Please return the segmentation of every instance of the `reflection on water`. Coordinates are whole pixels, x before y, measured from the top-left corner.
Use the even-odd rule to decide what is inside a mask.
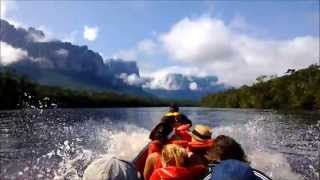
[[[113,109],[66,109],[40,110],[4,111],[0,112],[0,177],[4,179],[81,179],[85,167],[95,158],[107,155],[115,155],[130,160],[147,143],[149,131],[158,121],[167,108],[115,108]],[[251,165],[264,171],[275,179],[318,179],[320,166],[319,154],[320,142],[320,113],[314,112],[292,113],[283,113],[271,111],[254,110],[195,108],[183,108],[183,112],[191,118],[195,124],[202,123],[214,127],[214,136],[221,134],[230,135],[242,144],[248,154],[251,161]]]

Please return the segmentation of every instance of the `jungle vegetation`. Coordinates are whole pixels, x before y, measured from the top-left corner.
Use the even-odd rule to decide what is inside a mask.
[[[73,90],[62,88],[63,87],[40,85],[31,80],[26,76],[22,76],[18,75],[11,70],[0,70],[0,109],[16,109],[32,107],[33,108],[73,108],[92,107],[96,108],[109,107],[146,107],[167,106],[171,102],[168,100],[164,100],[153,97],[132,96],[111,91],[103,91]],[[178,104],[188,106],[192,105],[193,102],[187,102],[179,101]]]
[[[225,108],[253,108],[276,109],[305,109],[307,110],[320,109],[320,65],[313,64],[307,68],[296,71],[293,69],[289,69],[286,75],[280,77],[274,76],[261,76],[257,78],[255,83],[251,86],[243,86],[237,89],[232,89],[219,93],[211,94],[203,98],[200,103],[203,106]]]

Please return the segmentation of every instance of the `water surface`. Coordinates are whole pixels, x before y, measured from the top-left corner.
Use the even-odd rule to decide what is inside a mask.
[[[15,111],[0,111],[0,164],[1,170],[0,175],[1,179],[81,179],[85,167],[93,160],[102,156],[117,156],[128,160],[134,157],[147,142],[150,129],[157,123],[167,108],[111,108],[109,109],[55,109],[47,110],[27,109]],[[319,179],[320,162],[319,157],[320,141],[320,112],[287,113],[265,110],[230,109],[194,108],[182,108],[182,111],[192,119],[194,124],[201,123],[213,127],[214,136],[225,134],[233,137],[243,146],[249,157],[252,166],[265,172],[274,179],[286,179],[290,180],[301,179]]]

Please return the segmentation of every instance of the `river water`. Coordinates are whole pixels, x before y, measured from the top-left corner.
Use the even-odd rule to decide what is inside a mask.
[[[0,111],[0,179],[81,179],[85,168],[92,160],[105,156],[116,156],[128,160],[132,159],[147,142],[150,130],[159,120],[167,108],[112,108],[108,109],[55,109],[47,110],[27,109],[16,111]],[[320,145],[320,112],[310,112],[288,113],[265,110],[230,109],[194,108],[182,108],[183,112],[192,119],[194,124],[206,124],[213,127],[214,137],[220,134],[232,136],[243,146],[251,162],[251,166],[263,171],[274,179],[282,180],[319,179],[320,167],[319,153]]]

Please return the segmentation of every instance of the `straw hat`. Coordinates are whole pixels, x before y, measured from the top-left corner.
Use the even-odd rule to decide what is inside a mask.
[[[204,141],[210,139],[211,139],[212,132],[211,128],[205,125],[197,124],[199,125],[195,125],[195,126],[191,133],[190,134],[192,137],[193,138],[199,141]]]

